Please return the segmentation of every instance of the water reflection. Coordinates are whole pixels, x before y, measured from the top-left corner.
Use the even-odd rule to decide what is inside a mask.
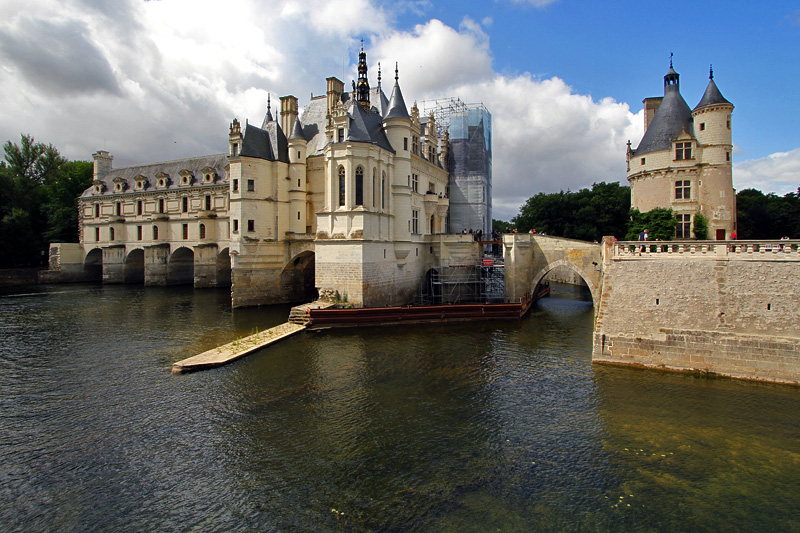
[[[592,307],[580,293],[564,287],[535,307],[527,321],[411,328],[360,328],[303,333],[218,370],[175,376],[168,372],[172,362],[285,320],[289,307],[230,310],[228,292],[78,285],[0,295],[0,525],[9,530],[352,530],[479,531],[488,530],[654,530],[797,529],[800,463],[798,452],[800,393],[792,388],[591,364]]]

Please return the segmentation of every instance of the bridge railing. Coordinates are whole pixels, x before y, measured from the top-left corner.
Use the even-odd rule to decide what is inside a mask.
[[[682,257],[700,257],[714,258],[727,257],[743,259],[787,259],[800,260],[800,240],[744,240],[722,241],[693,241],[616,241],[613,246],[612,257],[630,259],[645,257]]]

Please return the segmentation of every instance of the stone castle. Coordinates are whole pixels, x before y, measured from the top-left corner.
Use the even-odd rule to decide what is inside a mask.
[[[365,50],[359,53],[358,79],[348,93],[339,79],[329,77],[325,94],[312,98],[300,116],[297,97],[282,96],[279,115],[273,117],[270,101],[261,127],[234,119],[229,128],[229,153],[114,169],[108,151],[94,153],[94,183],[79,199],[80,243],[51,245],[51,270],[103,278],[103,282],[142,282],[146,285],[193,283],[195,287],[231,286],[234,307],[313,300],[318,294],[361,306],[397,305],[412,301],[427,271],[437,265],[479,261],[481,251],[470,235],[461,235],[461,227],[448,230],[451,212],[456,224],[491,231],[491,175],[490,116],[483,106],[447,118],[463,138],[453,142],[457,157],[468,162],[466,166],[451,160],[450,131],[446,124],[438,124],[435,111],[421,118],[416,102],[409,111],[400,88],[397,67],[390,98],[385,97],[378,72],[378,87],[369,87]]]
[[[670,69],[664,77],[664,96],[647,98],[643,101],[645,133],[636,149],[632,149],[629,141],[627,150],[628,180],[631,185],[631,207],[643,212],[658,208],[672,208],[678,220],[675,238],[680,239],[692,239],[695,217],[700,213],[707,219],[710,239],[723,240],[730,239],[736,228],[736,198],[732,183],[732,149],[731,116],[734,106],[724,98],[713,79],[713,71],[710,71],[708,87],[695,109],[690,109],[680,93],[679,76],[670,62]]]

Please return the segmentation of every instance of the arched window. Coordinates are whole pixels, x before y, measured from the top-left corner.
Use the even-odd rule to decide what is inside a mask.
[[[110,227],[109,230],[109,239],[110,241],[114,241],[115,239],[115,231],[113,227]]]
[[[364,172],[362,167],[358,166],[356,170],[355,179],[355,205],[359,206],[363,206],[363,190]]]
[[[199,237],[200,239],[204,239],[206,236],[206,228],[204,224],[202,222],[199,226]]]
[[[153,241],[158,240],[158,226],[153,225]]]
[[[345,172],[344,167],[340,166],[338,170],[339,186],[339,206],[345,206]]]
[[[386,191],[385,193],[386,185],[386,175],[385,170],[383,173],[382,171],[381,192],[381,208],[385,210],[385,205]]]
[[[372,207],[375,208],[376,206],[376,201],[377,195],[376,197],[377,188],[376,190],[377,184],[377,171],[374,167],[373,169],[372,178]]]

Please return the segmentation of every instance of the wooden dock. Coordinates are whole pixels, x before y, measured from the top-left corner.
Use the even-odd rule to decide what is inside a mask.
[[[279,341],[305,329],[304,325],[287,322],[261,332],[237,340],[175,363],[172,367],[172,373],[182,373],[211,368],[226,364],[242,357],[250,353]]]

